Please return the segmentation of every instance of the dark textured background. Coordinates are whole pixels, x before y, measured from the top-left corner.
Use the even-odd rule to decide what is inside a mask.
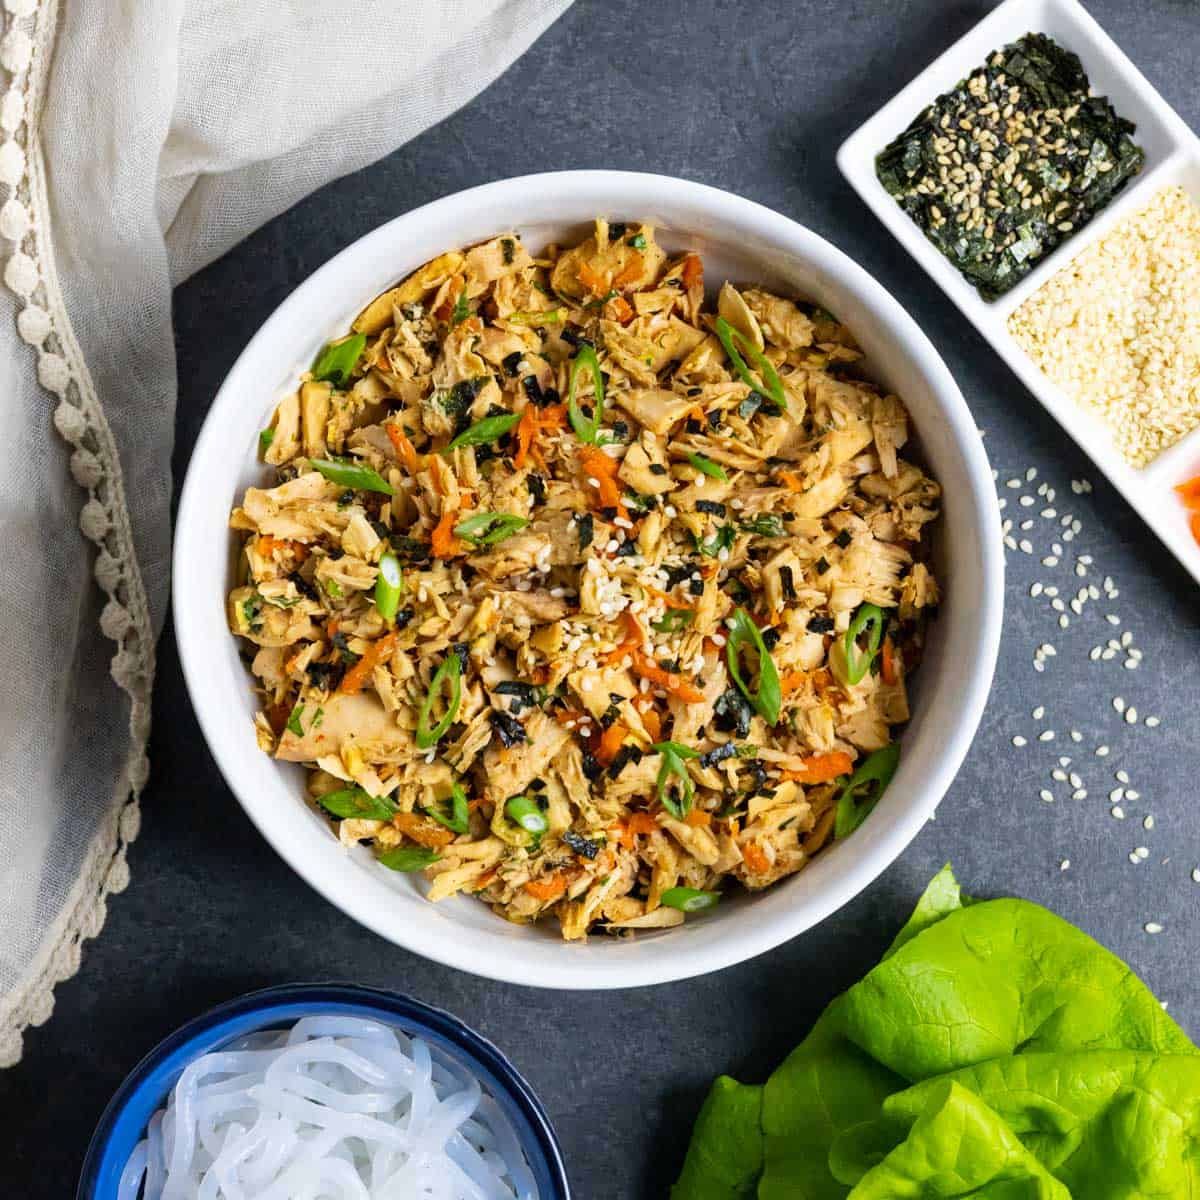
[[[789,1050],[829,998],[874,963],[926,879],[948,859],[975,894],[1019,893],[1054,907],[1130,961],[1193,1033],[1200,1032],[1200,920],[1195,782],[1200,624],[1195,586],[839,178],[833,156],[843,137],[990,8],[983,3],[768,0],[763,3],[581,0],[500,81],[458,114],[373,167],[322,189],[176,292],[180,386],[177,479],[215,389],[254,330],[292,289],[337,251],[386,219],[444,194],[501,177],[568,167],[630,168],[688,177],[740,193],[807,224],[859,260],[912,312],[947,360],[976,415],[1002,482],[1033,465],[1058,493],[1054,507],[1084,524],[1070,551],[1094,556],[1090,580],[1112,575],[1120,599],[1089,607],[1063,632],[1045,600],[1028,596],[1035,578],[1074,594],[1073,556],[1052,570],[1040,565],[1053,531],[1033,506],[1035,555],[1010,554],[1005,637],[994,691],[974,749],[933,824],[874,886],[821,927],[767,955],[707,978],[640,991],[559,995],[497,984],[426,963],[363,931],[304,885],[253,830],[211,762],[189,708],[169,628],[162,639],[149,789],[128,892],[112,901],[104,936],[87,947],[79,976],[59,988],[53,1020],[28,1034],[25,1061],[0,1075],[1,1179],[23,1200],[70,1195],[94,1122],[123,1075],[159,1038],[206,1007],[254,987],[328,977],[391,986],[448,1007],[501,1044],[541,1094],[558,1130],[580,1200],[661,1196],[679,1164],[691,1120],[712,1077],[723,1070],[758,1080]],[[1089,8],[1192,127],[1200,127],[1200,97],[1194,78],[1200,14],[1193,0],[1093,0]],[[1146,656],[1140,671],[1087,660],[1090,646],[1128,627]],[[1088,798],[1039,800],[1059,753],[1075,758]],[[1105,802],[1118,766],[1128,770],[1141,797],[1114,821]],[[1110,705],[1118,693],[1164,721],[1158,729],[1125,726]],[[1043,703],[1057,739],[1039,744],[1030,710]],[[1033,672],[1033,648],[1047,640],[1059,649],[1044,675]],[[1072,495],[1071,478],[1093,478],[1095,494]],[[1152,853],[1136,867],[1127,857],[1140,844]],[[1107,760],[1092,754],[1099,739],[1113,747]],[[1011,515],[1020,492],[1001,487]],[[1165,926],[1156,938],[1142,931],[1149,920]],[[1111,630],[1101,613],[1122,616]]]

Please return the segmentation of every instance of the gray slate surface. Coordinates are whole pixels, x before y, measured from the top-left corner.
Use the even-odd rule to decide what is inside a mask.
[[[677,1169],[692,1118],[712,1077],[722,1071],[760,1080],[801,1036],[823,1005],[875,961],[928,877],[949,859],[974,894],[1020,894],[1048,904],[1130,961],[1193,1033],[1199,1032],[1200,888],[1188,876],[1200,859],[1196,817],[1198,608],[1196,587],[842,182],[832,157],[841,139],[990,7],[980,3],[771,0],[761,3],[579,2],[507,75],[466,109],[374,167],[323,189],[177,291],[180,394],[176,472],[181,475],[210,398],[252,332],[295,286],[343,246],[395,214],[458,189],[509,175],[570,167],[616,167],[676,174],[745,194],[818,230],[873,272],[910,310],[946,358],[975,412],[1002,482],[1033,465],[1058,492],[1054,507],[1083,523],[1058,568],[1041,567],[1055,534],[1033,506],[1035,555],[1010,554],[1005,640],[995,687],[975,747],[934,823],[871,889],[819,928],[763,957],[707,978],[639,992],[556,994],[491,983],[424,962],[367,934],[306,887],[255,833],[211,763],[188,705],[170,629],[162,639],[149,790],[128,893],[113,900],[103,938],[87,948],[80,975],[60,988],[54,1019],[28,1036],[24,1063],[0,1075],[0,1111],[5,1115],[0,1177],[24,1200],[69,1195],[93,1125],[114,1088],[144,1052],[185,1019],[248,988],[327,977],[394,987],[450,1008],[502,1045],[540,1092],[559,1130],[578,1197],[588,1200],[661,1196]],[[1193,127],[1200,127],[1194,64],[1200,18],[1192,0],[1096,0],[1089,8]],[[1090,607],[1064,631],[1047,603],[1027,595],[1034,580],[1057,584],[1065,598],[1108,573],[1120,590],[1119,600]],[[1146,656],[1139,671],[1087,660],[1088,648],[1128,627]],[[1048,777],[1059,754],[1072,756],[1089,795],[1076,801]],[[1115,821],[1105,801],[1120,766],[1141,796]],[[1126,726],[1109,703],[1118,693],[1163,721],[1159,729]],[[1030,710],[1042,703],[1056,740],[1040,744]],[[1048,641],[1059,650],[1043,675],[1033,671],[1033,650]],[[1078,580],[1071,567],[1076,553],[1094,556],[1088,580]],[[1093,477],[1094,494],[1072,495],[1071,478]],[[1136,867],[1127,858],[1141,844],[1151,855]],[[1142,931],[1148,920],[1166,927],[1156,938]],[[1092,753],[1101,740],[1113,748],[1106,760]],[[1019,493],[1002,487],[1011,514]]]

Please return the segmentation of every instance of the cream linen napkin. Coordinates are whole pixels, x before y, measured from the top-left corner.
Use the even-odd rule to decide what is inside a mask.
[[[157,638],[168,598],[170,465],[176,390],[170,288],[319,185],[377,159],[453,111],[499,75],[568,5],[570,0],[149,0],[3,0],[0,100],[0,401],[5,417],[0,449],[0,880],[0,1067],[21,1057],[21,1030],[49,1018],[55,984],[78,969],[81,941],[100,932],[107,894],[127,886],[126,846],[137,836]]]

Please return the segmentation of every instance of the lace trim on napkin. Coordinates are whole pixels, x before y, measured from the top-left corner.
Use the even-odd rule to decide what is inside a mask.
[[[38,382],[59,400],[52,416],[56,429],[72,448],[71,474],[88,495],[80,514],[80,529],[98,547],[93,572],[107,599],[100,617],[101,630],[117,647],[111,663],[111,676],[130,699],[130,747],[124,772],[111,799],[108,815],[94,836],[75,887],[21,985],[0,1001],[0,1067],[12,1065],[22,1057],[22,1029],[46,1022],[54,1007],[53,987],[78,972],[82,941],[96,936],[104,925],[107,895],[124,890],[129,880],[125,849],[136,838],[140,823],[139,795],[147,780],[151,689],[154,671],[154,638],[147,599],[136,559],[118,452],[64,306],[55,269],[42,155],[38,135],[46,75],[51,63],[59,0],[2,0],[7,19],[0,50],[5,85],[0,98],[0,233],[7,254],[2,281],[19,300],[18,333],[36,351]]]

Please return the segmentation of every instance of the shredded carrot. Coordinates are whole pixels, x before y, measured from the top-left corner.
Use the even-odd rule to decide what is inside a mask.
[[[626,823],[626,827],[633,836],[654,834],[660,830],[659,824],[649,812],[637,811],[631,814]]]
[[[684,819],[685,824],[692,827],[706,827],[711,824],[712,818],[710,813],[706,811],[693,808],[686,815]]]
[[[627,324],[633,319],[635,312],[633,308],[623,296],[615,296],[605,306],[604,315],[622,324]]]
[[[638,710],[642,720],[643,726],[653,742],[662,741],[662,724],[660,716],[654,707],[650,706]]]
[[[627,608],[621,614],[621,621],[625,628],[624,640],[605,656],[603,661],[605,666],[615,665],[623,660],[627,655],[631,656],[638,652],[645,641],[645,635],[636,619]]]
[[[399,812],[392,817],[392,825],[411,840],[428,848],[440,848],[454,840],[454,832],[436,823],[430,819],[411,812]]]
[[[607,766],[614,760],[625,738],[629,731],[621,721],[614,721],[601,735],[594,753],[595,760],[602,766]]]
[[[538,423],[541,429],[557,430],[564,427],[567,419],[567,406],[563,403],[550,405],[539,410],[538,417]]]
[[[326,632],[327,636],[331,641],[339,628],[339,624],[336,618],[330,618],[326,624]]]
[[[431,550],[434,557],[445,558],[453,557],[463,552],[464,546],[460,539],[454,536],[453,531],[458,515],[457,511],[448,508],[443,511],[440,519],[431,536]]]
[[[481,891],[489,885],[494,880],[498,873],[498,866],[493,866],[484,871],[475,881],[476,885],[475,891]]]
[[[608,827],[607,832],[612,835],[617,842],[625,849],[631,850],[635,848],[635,844],[634,837],[627,824],[618,822]]]
[[[688,254],[684,260],[681,272],[681,279],[685,287],[689,289],[696,285],[702,284],[703,278],[703,264],[698,255]]]
[[[805,489],[800,479],[794,473],[786,471],[779,471],[778,477],[788,489],[796,493],[803,493]]]
[[[375,667],[391,655],[396,644],[398,634],[394,631],[370,643],[358,661],[346,671],[339,688],[340,692],[350,694],[360,691],[370,678]]]
[[[534,898],[541,901],[553,900],[565,893],[568,883],[565,872],[560,872],[529,881],[524,884],[524,890]]]
[[[579,265],[578,274],[579,281],[596,297],[604,296],[610,289],[607,276],[596,271],[585,262]]]
[[[697,421],[707,429],[708,422],[707,415],[703,408],[698,405],[693,405],[685,415],[685,419]]]
[[[516,437],[517,449],[513,460],[515,468],[519,470],[524,468],[531,446],[538,433],[539,425],[536,407],[532,402],[525,407],[516,428]]]
[[[309,555],[309,548],[303,543],[295,540],[276,538],[270,535],[258,535],[257,544],[259,552],[265,556],[269,556],[277,550],[294,554],[301,562]]]
[[[553,709],[553,716],[560,724],[572,726],[583,720],[584,714],[579,710],[567,707],[561,707]]]
[[[810,756],[802,760],[800,769],[782,771],[782,779],[809,784],[828,782],[850,772],[854,764],[849,755],[841,751],[834,751]]]
[[[809,673],[802,670],[795,670],[784,674],[780,680],[780,689],[783,696],[789,695],[800,688],[809,677]]]
[[[612,279],[612,287],[621,288],[636,282],[643,272],[644,266],[642,255],[633,254],[626,266]]]
[[[448,321],[452,314],[454,306],[465,286],[465,278],[461,275],[456,275],[451,278],[446,297],[442,304],[435,310],[434,315],[439,321]]]
[[[770,870],[770,861],[766,854],[758,844],[753,842],[741,847],[742,857],[748,869],[755,874],[763,874]]]
[[[677,674],[666,670],[658,665],[653,659],[638,650],[633,655],[633,670],[641,676],[660,686],[671,694],[687,703],[701,703],[704,699],[704,693]]]
[[[588,479],[595,479],[598,487],[588,489],[589,493],[595,492],[599,508],[615,508],[617,517],[628,519],[628,514],[622,502],[620,486],[617,481],[618,461],[596,446],[585,446],[580,451],[580,462]]]
[[[1175,486],[1174,490],[1179,494],[1186,507],[1191,510],[1200,510],[1200,474],[1180,484]]]
[[[895,685],[898,680],[896,669],[896,658],[890,636],[883,639],[881,658],[881,676],[884,683],[888,685]]]
[[[400,461],[404,465],[410,476],[415,476],[418,470],[418,456],[410,440],[400,427],[391,423],[385,423],[384,428]]]

